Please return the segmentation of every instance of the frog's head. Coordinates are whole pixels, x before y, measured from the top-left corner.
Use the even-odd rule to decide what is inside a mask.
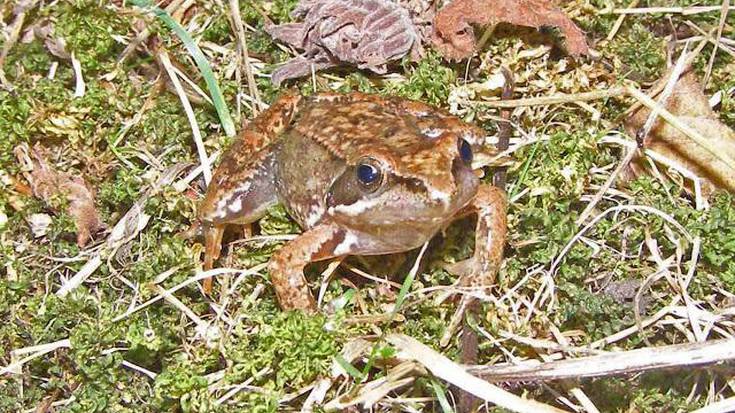
[[[368,232],[393,232],[399,230],[420,232],[428,237],[447,222],[453,219],[459,211],[469,203],[476,193],[479,182],[471,167],[474,144],[479,141],[479,130],[464,124],[453,118],[455,127],[439,128],[436,121],[424,123],[419,118],[411,127],[385,128],[394,134],[376,141],[369,145],[364,145],[353,156],[346,159],[346,169],[333,183],[327,195],[328,212],[339,224]],[[448,126],[444,117],[440,125]]]

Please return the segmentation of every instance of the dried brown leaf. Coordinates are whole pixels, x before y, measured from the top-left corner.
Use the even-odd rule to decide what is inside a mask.
[[[735,192],[735,171],[710,152],[697,144],[669,123],[659,118],[654,123],[644,143],[645,147],[654,151],[673,161],[703,179],[703,192],[708,195],[718,187]],[[710,140],[713,145],[731,158],[735,158],[735,132],[719,120],[717,115],[710,107],[695,73],[690,70],[683,75],[676,84],[673,92],[665,104],[667,110],[678,117],[680,121],[688,125]],[[624,123],[625,128],[630,136],[636,136],[643,127],[650,113],[648,109],[642,108],[632,114]],[[648,171],[648,166],[643,159],[639,158],[632,161],[627,175],[637,176]],[[667,73],[652,89],[667,81],[669,76]]]
[[[45,161],[42,147],[37,143],[31,151],[26,145],[17,146],[14,152],[20,163],[30,172],[25,174],[34,196],[42,200],[52,209],[56,209],[55,205],[59,198],[66,200],[67,204],[66,212],[73,217],[77,228],[77,244],[81,247],[85,245],[94,234],[106,228],[105,224],[100,219],[94,204],[94,196],[84,180],[80,177],[57,171]]]
[[[419,34],[410,17],[408,11],[398,5],[387,0],[302,0],[291,16],[298,18],[304,18],[302,22],[267,27],[266,31],[274,38],[304,51],[304,55],[290,60],[273,72],[272,82],[278,86],[284,80],[309,75],[312,66],[318,70],[344,63],[356,64],[359,69],[368,69],[377,73],[385,73],[387,62],[398,59],[410,53],[416,58],[421,52],[421,44]]]
[[[475,52],[477,45],[472,24],[481,25],[508,23],[513,25],[537,28],[548,26],[558,27],[565,38],[567,51],[575,57],[589,52],[584,33],[562,11],[554,6],[550,0],[455,0],[438,12],[434,22],[434,31],[432,35],[433,45],[448,59],[459,60],[469,57]]]

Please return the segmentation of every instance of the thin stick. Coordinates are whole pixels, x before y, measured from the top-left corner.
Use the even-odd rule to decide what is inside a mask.
[[[532,106],[558,104],[585,101],[598,100],[607,98],[624,96],[627,92],[625,87],[614,87],[607,90],[587,92],[572,94],[559,94],[548,96],[510,100],[488,101],[473,101],[473,103],[494,108],[511,108]]]
[[[242,63],[247,77],[249,91],[254,103],[253,106],[253,115],[258,116],[259,109],[263,109],[262,103],[260,99],[259,94],[251,66],[248,53],[247,42],[240,12],[239,0],[229,0],[232,21],[237,35],[238,43],[238,48],[241,52]]]
[[[437,352],[413,338],[402,334],[389,334],[386,339],[398,352],[398,357],[403,359],[414,360],[422,365],[436,376],[486,401],[516,412],[538,413],[543,412],[563,412],[563,410],[532,400],[522,398],[489,383],[469,373],[459,365],[453,362],[443,355]]]
[[[694,411],[691,413],[722,413],[735,411],[735,397],[731,397],[726,399],[713,403],[702,408]]]
[[[223,274],[232,273],[239,273],[247,275],[252,275],[256,274],[261,270],[266,267],[267,263],[265,263],[254,266],[249,269],[241,270],[226,268],[220,268],[198,273],[193,277],[165,291],[167,294],[172,294],[180,289],[204,279]],[[112,322],[120,321],[126,318],[132,314],[164,298],[163,294],[158,294],[157,296],[135,307],[128,310],[124,313],[112,319]]]
[[[720,10],[722,6],[693,6],[691,7],[657,7],[635,8],[629,8],[608,10],[604,10],[598,13],[602,15],[613,14],[645,14],[664,13],[688,15],[710,12]]]
[[[576,221],[576,225],[581,225],[589,216],[592,212],[594,208],[617,178],[623,169],[627,167],[638,152],[636,148],[632,148],[627,151],[626,155],[586,207],[580,216]],[[686,47],[680,55],[676,65],[672,71],[664,89],[659,99],[659,103],[662,108],[665,105],[681,75],[685,68],[685,64],[687,56]],[[652,110],[649,115],[643,127],[641,134],[637,139],[639,143],[644,146],[651,128],[658,116],[658,110]]]
[[[212,175],[211,165],[209,161],[195,114],[187,96],[180,82],[166,51],[162,50],[159,53],[159,57],[171,80],[180,99],[191,128],[194,141],[196,145],[204,178],[206,185],[209,185]]]
[[[468,371],[492,382],[510,382],[543,381],[597,377],[607,377],[663,369],[700,367],[735,360],[735,340],[729,339],[695,343],[690,343],[639,349],[586,357],[542,363],[531,363],[509,366],[471,366]]]
[[[626,14],[621,14],[616,21],[613,27],[606,37],[606,40],[611,41],[615,36],[619,30],[623,23],[625,18]],[[629,5],[628,9],[636,8],[640,0],[633,0]]]
[[[74,97],[83,97],[85,93],[86,89],[86,85],[83,76],[82,68],[81,63],[75,56],[73,52],[71,54],[71,59],[74,75],[75,73],[75,88]]]
[[[705,89],[709,81],[717,53],[720,45],[720,41],[716,41],[711,55],[708,64],[704,79],[702,83],[702,88]],[[729,11],[729,0],[723,0],[721,8],[720,18],[719,23],[716,39],[720,39],[725,25],[727,16]]]
[[[704,38],[697,46],[687,58],[684,64],[685,67],[689,67],[693,63],[695,59],[707,44],[708,40]],[[642,106],[642,102],[636,102],[633,104],[629,108],[616,118],[614,122],[617,122],[625,118],[636,111]],[[647,91],[647,95],[654,98],[664,90],[665,84],[663,83],[659,83]]]
[[[0,367],[0,376],[10,373],[17,373],[18,369],[28,362],[60,348],[71,348],[71,343],[69,339],[65,339],[54,342],[25,348],[14,351],[10,353],[14,356],[31,353],[30,355],[20,360],[11,363],[4,367]]]

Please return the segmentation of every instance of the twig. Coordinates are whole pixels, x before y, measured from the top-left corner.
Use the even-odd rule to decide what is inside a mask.
[[[190,102],[176,74],[173,66],[165,50],[160,50],[159,55],[160,60],[167,72],[178,94],[185,112],[191,128],[194,141],[196,145],[204,178],[206,185],[209,185],[212,175],[212,171],[197,121]]]
[[[684,64],[685,67],[689,67],[693,63],[695,59],[704,48],[709,40],[703,39],[697,46],[687,58]],[[618,122],[628,116],[632,113],[636,111],[642,106],[642,102],[637,101],[627,109],[613,121]],[[665,83],[659,83],[648,90],[646,94],[651,98],[655,98],[658,94],[662,92],[665,86]]]
[[[664,13],[677,14],[690,15],[715,11],[720,10],[722,6],[694,6],[690,7],[657,7],[635,8],[627,8],[608,10],[604,10],[598,13],[602,15],[611,14],[645,14]]]
[[[14,362],[12,362],[8,365],[4,367],[0,367],[0,376],[10,373],[18,373],[18,369],[28,362],[60,348],[71,348],[71,343],[69,339],[64,339],[55,342],[18,349],[11,352],[12,357],[30,353],[30,355],[24,358]]]
[[[231,19],[234,26],[238,41],[238,48],[242,54],[241,58],[242,65],[246,74],[249,91],[254,103],[253,106],[253,115],[257,116],[260,109],[264,109],[260,98],[250,62],[246,39],[239,6],[239,0],[230,0],[230,5]]]
[[[502,121],[498,124],[498,137],[497,150],[501,152],[508,151],[511,133],[511,127],[510,120],[512,112],[511,108],[502,108],[500,112]],[[506,101],[512,99],[514,88],[514,80],[512,72],[504,66],[500,68],[505,80],[503,88],[501,99]],[[506,179],[507,167],[502,166],[497,169],[493,177],[493,185],[505,191],[506,183]]]
[[[476,104],[496,108],[512,108],[530,106],[546,105],[568,103],[582,101],[598,100],[607,98],[624,96],[627,92],[625,87],[614,87],[609,89],[600,91],[585,92],[573,94],[559,94],[547,96],[510,100],[488,101],[472,101]]]
[[[82,68],[81,63],[75,56],[73,52],[71,54],[71,60],[73,69],[75,76],[75,88],[74,97],[83,97],[85,93],[86,89],[86,85],[83,76]]]
[[[468,371],[492,382],[513,382],[546,381],[595,377],[605,377],[664,369],[701,367],[735,360],[735,340],[729,339],[695,343],[690,343],[632,350],[593,356],[542,363],[528,363],[512,366],[471,366]]]
[[[702,84],[702,88],[705,89],[709,81],[717,53],[720,45],[720,41],[716,41],[708,63],[707,69]],[[722,3],[719,24],[716,39],[720,39],[725,25],[727,16],[729,11],[729,4],[730,0],[723,0]]]
[[[624,211],[639,211],[656,215],[664,219],[682,233],[686,237],[689,242],[693,242],[693,237],[682,225],[669,215],[655,208],[644,205],[621,205],[609,208],[602,212],[575,234],[551,264],[549,272],[553,274],[561,261],[566,254],[571,248],[585,233],[604,217],[613,212]]]
[[[623,23],[626,15],[625,14],[621,14],[616,21],[611,30],[608,34],[606,38],[607,41],[611,41],[615,36],[619,30]],[[636,8],[640,0],[634,0],[629,4],[628,9]]]
[[[118,248],[136,236],[141,231],[145,228],[150,218],[151,217],[143,212],[147,200],[163,187],[170,184],[186,166],[185,164],[178,164],[166,170],[159,180],[139,198],[120,220],[115,225],[112,229],[102,249],[96,252],[72,278],[63,283],[61,287],[56,293],[57,296],[64,297],[70,292],[80,286],[101,264],[104,257],[109,257]]]
[[[390,334],[385,338],[393,347],[397,349],[399,358],[417,361],[436,376],[486,401],[515,412],[537,413],[542,412],[563,412],[563,410],[532,400],[524,399],[502,389],[469,373],[459,365],[453,362],[443,355],[437,352],[413,338],[402,334]]]
[[[172,294],[180,289],[204,279],[227,273],[238,273],[246,275],[251,275],[256,274],[261,270],[267,266],[266,262],[255,266],[249,269],[243,270],[224,268],[220,268],[198,273],[194,276],[179,284],[165,291],[168,294]],[[121,321],[134,313],[164,298],[162,293],[141,304],[128,310],[124,313],[112,319],[112,322]]]
[[[735,411],[735,397],[731,397],[726,399],[713,403],[702,408],[694,411],[691,413],[722,413],[731,412]]]
[[[594,208],[612,185],[622,171],[627,167],[638,152],[636,148],[632,148],[627,151],[625,156],[585,208],[574,224],[581,225],[589,216],[592,212]],[[676,84],[685,68],[684,64],[687,59],[686,47],[681,54],[674,68],[671,72],[670,76],[662,93],[659,98],[659,104],[663,107],[672,93]],[[640,134],[636,138],[640,146],[646,147],[647,137],[654,123],[658,116],[658,110],[651,110]]]

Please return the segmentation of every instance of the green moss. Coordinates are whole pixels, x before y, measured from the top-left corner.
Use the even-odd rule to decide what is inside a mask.
[[[414,65],[407,63],[407,59],[404,60],[404,69],[407,74],[407,78],[406,82],[392,83],[385,88],[384,93],[422,101],[438,106],[445,103],[449,95],[451,86],[454,82],[456,75],[452,69],[444,65],[442,60],[436,52],[429,52],[418,64]]]
[[[609,297],[602,294],[591,294],[586,288],[577,286],[571,283],[565,283],[559,286],[559,297],[560,307],[557,313],[557,323],[563,331],[575,329],[580,329],[589,335],[588,339],[592,341],[603,338],[623,329],[634,323],[633,307],[619,304],[615,302]]]
[[[61,3],[53,11],[57,18],[54,27],[54,34],[66,40],[66,52],[73,53],[80,62],[84,70],[91,74],[103,70],[111,70],[114,65],[116,56],[123,50],[124,45],[115,40],[113,35],[125,36],[128,32],[131,22],[128,17],[108,7],[102,6],[100,2],[92,0],[75,0]]]
[[[663,39],[657,36],[647,27],[639,23],[635,23],[628,29],[618,34],[608,46],[608,52],[620,60],[621,66],[617,68],[621,76],[644,81],[652,81],[658,79],[665,69],[665,45]]]
[[[237,327],[239,340],[235,340],[227,347],[227,353],[234,364],[228,375],[232,380],[237,381],[252,376],[265,367],[271,367],[274,371],[260,382],[265,387],[280,391],[297,388],[321,375],[326,375],[334,357],[339,349],[338,341],[341,333],[336,331],[330,331],[325,316],[308,316],[300,312],[278,312],[274,314],[257,312],[251,315],[248,323]],[[247,333],[242,328],[252,329],[255,325],[257,334]]]

